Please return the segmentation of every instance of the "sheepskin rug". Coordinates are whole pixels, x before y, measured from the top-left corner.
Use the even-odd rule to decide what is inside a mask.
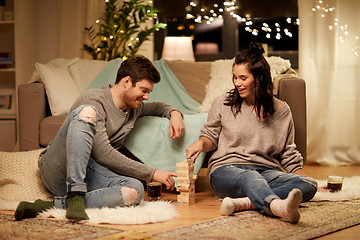
[[[342,188],[342,190],[338,192],[332,192],[334,193],[326,192],[317,192],[313,199],[310,201],[344,201],[348,200],[359,199],[360,197],[360,176],[355,176],[351,177],[344,177]],[[327,180],[318,180],[318,186],[324,186],[327,184]]]
[[[143,201],[140,205],[132,207],[103,208],[92,208],[86,209],[86,212],[89,217],[89,220],[83,222],[101,224],[99,223],[114,224],[143,224],[150,223],[163,222],[178,217],[179,215],[176,209],[170,202],[166,201],[155,201],[151,202]],[[45,218],[53,218],[62,220],[66,220],[66,210],[62,209],[57,209],[53,208],[43,212],[38,215],[38,217]]]

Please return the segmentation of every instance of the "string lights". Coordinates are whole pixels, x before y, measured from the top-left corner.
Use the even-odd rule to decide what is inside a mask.
[[[334,14],[336,16],[336,9],[335,7],[330,5],[329,1],[321,0],[317,0],[316,4],[315,5],[312,9],[313,12],[317,12],[322,18],[326,18],[327,17],[332,18]],[[339,39],[340,43],[344,44],[349,37],[350,34],[349,30],[350,28],[348,24],[340,24],[340,21],[338,17],[333,17],[333,21],[329,26],[329,31],[334,31],[336,28],[339,32]],[[359,35],[355,34],[355,36],[353,40],[353,44],[352,51],[355,56],[358,57],[360,56],[360,50],[359,43],[360,45]]]
[[[194,0],[189,2],[189,5],[185,9],[187,12],[186,19],[193,19],[195,23],[201,23],[212,24],[215,20],[219,19],[223,19],[223,15],[225,11],[227,12],[241,24],[244,24],[244,29],[248,32],[255,36],[259,36],[260,32],[265,32],[265,37],[269,39],[273,37],[278,40],[279,40],[286,36],[291,38],[293,35],[290,29],[292,25],[299,25],[300,23],[299,19],[287,18],[285,23],[287,26],[283,25],[281,26],[278,22],[272,25],[266,22],[262,22],[255,24],[255,19],[248,15],[246,16],[241,16],[237,13],[240,8],[237,4],[236,0],[226,0],[221,3],[215,3],[209,6],[200,5],[200,0]]]

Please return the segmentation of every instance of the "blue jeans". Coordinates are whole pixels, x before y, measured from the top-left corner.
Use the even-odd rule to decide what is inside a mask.
[[[57,134],[53,141],[45,151],[40,155],[39,164],[41,178],[45,186],[55,197],[55,207],[60,208],[66,208],[66,197],[69,192],[80,192],[85,193],[85,204],[86,208],[95,208],[124,206],[124,203],[121,190],[122,187],[128,187],[136,189],[138,193],[138,197],[133,205],[139,204],[144,196],[144,188],[141,182],[137,179],[126,176],[119,175],[99,164],[91,157],[91,152],[94,136],[96,132],[96,123],[84,120],[80,118],[80,112],[86,106],[82,105],[70,113]]]
[[[303,202],[309,201],[315,194],[317,190],[317,185],[316,181],[309,177],[296,175],[291,173],[285,173],[278,170],[254,167],[248,167],[241,165],[228,165],[217,168],[210,174],[210,183],[214,190],[220,198],[229,197],[233,198],[248,197],[261,212],[272,216],[270,209],[270,202],[275,199],[285,199],[291,190],[295,188],[301,190],[303,197]]]

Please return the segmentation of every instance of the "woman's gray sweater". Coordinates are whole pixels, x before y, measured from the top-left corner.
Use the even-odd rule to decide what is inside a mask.
[[[225,106],[224,103],[228,93],[218,97],[213,103],[208,115],[207,123],[202,128],[200,136],[209,138],[213,144],[213,153],[209,161],[208,170],[209,175],[217,168],[224,165],[237,164],[269,168],[289,172],[293,172],[302,168],[302,156],[296,149],[294,141],[294,126],[291,112],[289,107],[286,103],[279,109],[268,120],[260,121],[256,116],[244,100],[240,111],[235,117],[232,112],[230,106]],[[277,105],[279,100],[275,99]]]

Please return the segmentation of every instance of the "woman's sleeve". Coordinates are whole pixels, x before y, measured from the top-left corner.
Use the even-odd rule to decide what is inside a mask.
[[[281,165],[287,172],[291,173],[303,168],[303,158],[300,153],[296,148],[296,145],[294,141],[295,135],[295,130],[293,120],[290,111],[290,118],[288,130],[286,143],[282,152],[280,156],[279,155],[279,160]]]
[[[216,99],[215,99],[208,113],[207,121],[204,125],[200,133],[200,137],[205,137],[209,139],[212,143],[213,148],[212,150],[216,149],[218,145],[218,142],[220,134],[222,128],[221,123],[221,111],[223,104],[222,98],[218,98]]]

